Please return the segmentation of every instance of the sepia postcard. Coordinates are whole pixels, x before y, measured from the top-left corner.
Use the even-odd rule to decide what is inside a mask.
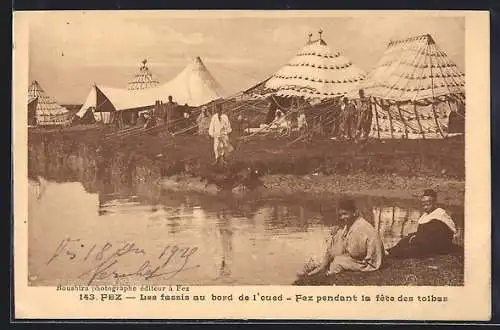
[[[489,12],[458,11],[63,11],[13,12],[13,59],[14,245],[14,317],[18,319],[282,319],[323,320],[489,320],[491,313]]]

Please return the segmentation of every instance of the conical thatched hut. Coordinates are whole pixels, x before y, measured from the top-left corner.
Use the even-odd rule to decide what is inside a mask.
[[[360,85],[366,96],[371,97],[373,113],[371,136],[378,138],[442,138],[454,133],[463,133],[464,129],[465,107],[465,84],[464,75],[439,47],[431,35],[426,34],[399,40],[390,41],[385,52],[376,67]]]
[[[322,100],[336,98],[343,96],[355,89],[360,82],[364,79],[365,73],[357,67],[347,58],[338,51],[332,51],[322,37],[322,31],[320,31],[318,40],[311,40],[312,34],[309,34],[309,39],[306,45],[284,66],[280,69],[266,82],[265,87],[276,91],[275,94],[279,96],[290,97],[300,97],[306,99],[318,99]]]
[[[28,125],[46,126],[69,125],[71,120],[69,110],[56,103],[51,97],[47,95],[38,82],[33,81],[28,90]]]
[[[155,79],[150,69],[146,65],[148,60],[144,59],[142,62],[142,66],[140,67],[133,80],[128,83],[128,90],[141,90],[156,87],[159,85],[159,81]]]

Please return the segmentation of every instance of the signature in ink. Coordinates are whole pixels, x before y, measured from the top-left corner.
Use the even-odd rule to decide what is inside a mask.
[[[177,245],[168,245],[164,246],[160,254],[151,258],[146,258],[147,253],[144,249],[137,246],[135,242],[130,242],[119,244],[114,244],[107,242],[99,248],[96,243],[82,253],[82,250],[85,246],[80,239],[66,238],[60,242],[53,254],[46,262],[47,265],[64,256],[73,262],[84,261],[88,260],[98,263],[79,275],[78,278],[88,278],[87,285],[91,285],[98,280],[113,279],[117,280],[132,277],[138,277],[147,280],[154,278],[163,277],[170,279],[182,272],[199,267],[201,265],[188,265],[190,258],[197,253],[198,247],[181,247]],[[133,272],[124,272],[123,270],[126,257],[134,257],[138,257],[137,266],[132,266]],[[127,263],[126,268],[130,268],[130,258]]]

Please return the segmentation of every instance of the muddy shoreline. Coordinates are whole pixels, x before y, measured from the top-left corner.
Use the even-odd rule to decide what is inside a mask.
[[[421,195],[424,189],[432,188],[438,191],[440,201],[445,204],[450,205],[463,205],[465,192],[465,182],[457,180],[427,177],[404,177],[396,175],[386,176],[387,175],[354,174],[356,175],[311,175],[298,177],[287,175],[274,175],[264,177],[264,184],[271,193],[276,194],[284,194],[305,193],[318,196],[358,195],[389,198],[394,199],[414,199]]]
[[[159,183],[163,189],[175,191],[204,193],[214,195],[230,193],[237,197],[257,197],[261,198],[272,197],[303,196],[312,199],[326,199],[352,195],[405,200],[417,199],[424,189],[432,188],[438,191],[440,202],[447,205],[464,206],[465,182],[459,180],[423,177],[415,177],[411,178],[394,175],[389,176],[361,174],[351,175],[281,175],[275,174],[273,175],[265,175],[260,178],[262,185],[252,190],[240,185],[228,190],[222,189],[216,185],[208,183],[204,178],[187,175],[176,175],[168,177],[162,177]]]
[[[319,140],[309,144],[299,144],[283,149],[283,141],[270,139],[253,141],[237,146],[226,166],[213,166],[212,148],[204,148],[211,143],[205,138],[197,136],[179,136],[173,140],[160,136],[141,136],[134,141],[110,146],[102,143],[100,138],[90,131],[82,130],[77,133],[51,134],[39,135],[30,133],[29,140],[30,156],[29,167],[33,173],[46,171],[38,165],[44,162],[54,163],[55,167],[71,176],[79,177],[84,172],[91,176],[94,171],[97,178],[109,176],[108,180],[121,181],[160,182],[161,188],[179,191],[206,193],[213,195],[228,191],[238,195],[284,196],[301,194],[321,198],[343,195],[358,195],[402,199],[415,199],[424,189],[431,188],[438,192],[442,204],[463,206],[465,191],[464,141],[460,139],[429,141],[396,140],[386,141],[369,141],[362,145]],[[75,171],[75,165],[69,162],[74,155],[82,159],[82,169]]]

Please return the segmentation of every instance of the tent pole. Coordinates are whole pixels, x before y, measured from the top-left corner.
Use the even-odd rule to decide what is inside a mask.
[[[417,120],[418,125],[423,139],[426,139],[425,134],[425,133],[421,124],[418,112],[417,111],[417,106],[415,102],[413,102],[413,106],[415,115]]]
[[[380,132],[379,117],[378,112],[376,99],[374,98],[373,102],[375,114],[377,127],[377,134],[379,140],[380,138]]]
[[[448,107],[449,107],[451,113],[453,110],[451,106],[451,103],[450,98],[447,97],[446,99]]]
[[[434,102],[432,102],[432,109],[435,121],[436,124],[439,130],[441,137],[443,137],[444,138],[445,136],[441,128],[441,126],[437,117],[437,115]],[[431,100],[434,101],[434,100],[435,99]]]
[[[430,69],[431,84],[432,92],[432,102],[431,100],[432,109],[435,121],[436,124],[442,137],[444,138],[445,137],[442,131],[441,127],[437,118],[434,101],[435,101],[434,92],[434,82],[433,69],[432,71],[433,66],[432,55],[429,55]],[[428,50],[430,48],[430,44],[428,44],[427,47]]]
[[[446,97],[446,101],[449,109],[450,111],[449,115],[448,116],[448,133],[449,131],[449,125],[450,121],[449,120],[451,113],[452,111],[453,113],[452,105],[451,107],[451,102],[449,97]],[[458,109],[456,106],[457,112],[458,115]]]
[[[402,113],[400,106],[400,105],[398,102],[397,105],[398,110],[401,120],[403,123],[405,131],[405,137],[408,138],[408,129],[406,121],[403,116]]]
[[[390,105],[389,103],[387,107],[388,117],[389,115],[390,128],[391,138],[394,139],[393,124],[392,117],[390,109]]]

